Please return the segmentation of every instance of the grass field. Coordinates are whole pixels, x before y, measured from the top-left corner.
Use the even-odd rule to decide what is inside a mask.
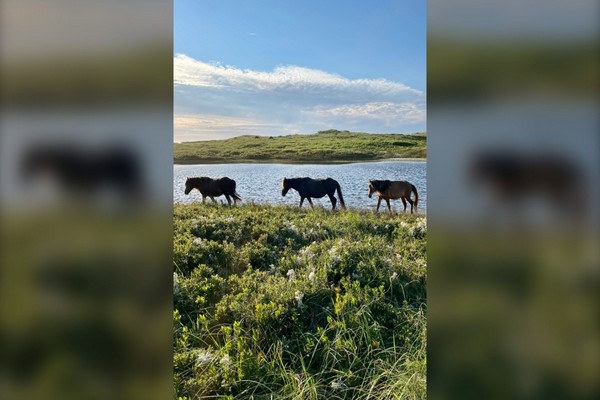
[[[193,204],[174,206],[174,383],[177,397],[183,399],[211,398],[302,399],[418,399],[426,397],[426,221],[424,216],[353,211],[333,212],[321,209],[311,210],[292,207],[249,204],[237,207]]]
[[[408,135],[398,134],[378,134],[358,133],[345,131],[329,130],[310,135],[267,136],[242,136],[224,140],[178,143],[174,144],[174,162],[181,164],[204,163],[251,162],[341,162],[364,161],[400,158],[426,158],[426,133]]]

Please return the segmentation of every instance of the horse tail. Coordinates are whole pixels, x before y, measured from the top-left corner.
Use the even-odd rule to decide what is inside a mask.
[[[233,199],[238,201],[242,201],[241,197],[240,196],[236,191],[236,181],[232,179],[231,178],[232,187],[231,194],[230,194]]]
[[[416,212],[418,205],[418,195],[416,187],[412,184],[411,185],[412,191],[415,195],[414,206]]]
[[[344,210],[346,208],[342,193],[341,188],[338,182],[336,182],[336,188],[339,198],[341,206]]]

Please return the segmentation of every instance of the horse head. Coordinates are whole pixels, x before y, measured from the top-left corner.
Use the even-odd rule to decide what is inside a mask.
[[[288,181],[286,178],[283,178],[282,183],[282,196],[286,196],[286,195],[290,188]]]
[[[185,190],[184,192],[187,196],[189,194],[194,187],[193,184],[192,180],[189,178],[188,178],[185,183]]]
[[[374,192],[378,190],[376,188],[375,185],[375,181],[371,180],[369,180],[368,185],[368,197],[371,198]]]

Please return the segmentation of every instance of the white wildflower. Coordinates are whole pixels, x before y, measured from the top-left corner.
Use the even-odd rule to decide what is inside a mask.
[[[173,274],[173,292],[176,297],[180,292],[180,285],[178,275],[175,271]]]
[[[391,280],[393,280],[397,279],[398,275],[397,272],[394,272],[390,277]]]
[[[198,245],[202,245],[203,243],[203,239],[201,238],[195,238],[193,241],[194,244]]]
[[[308,280],[311,282],[314,282],[316,275],[314,271],[311,271],[308,276]]]
[[[295,300],[296,298],[298,308],[302,307],[303,305],[303,301],[304,294],[301,292],[297,290],[295,293]]]
[[[197,353],[196,358],[196,363],[198,366],[202,366],[210,363],[214,358],[212,354],[208,351],[204,350],[201,350]]]
[[[294,270],[293,269],[289,269],[286,274],[289,280],[292,281],[296,279],[296,274]]]
[[[335,390],[339,390],[344,389],[347,387],[345,383],[340,378],[336,380],[332,382],[331,382],[330,386]]]
[[[306,246],[299,251],[299,257],[310,259],[314,258],[315,255],[310,248],[310,246]]]
[[[225,354],[220,360],[220,364],[225,367],[229,367],[231,364],[230,358],[228,354]]]
[[[334,255],[331,259],[330,264],[329,262],[328,267],[335,267],[335,265],[339,263],[341,259],[338,255]]]
[[[427,232],[427,223],[426,218],[421,218],[415,223],[414,227],[410,228],[409,232],[413,237],[417,237],[425,235]]]

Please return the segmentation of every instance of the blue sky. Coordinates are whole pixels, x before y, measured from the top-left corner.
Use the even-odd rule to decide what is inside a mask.
[[[256,0],[252,1],[198,0],[174,0],[174,65],[175,141],[214,139],[243,135],[276,135],[314,132],[330,128],[375,133],[409,133],[425,130],[426,50],[426,4],[425,0],[365,1],[314,1]]]

